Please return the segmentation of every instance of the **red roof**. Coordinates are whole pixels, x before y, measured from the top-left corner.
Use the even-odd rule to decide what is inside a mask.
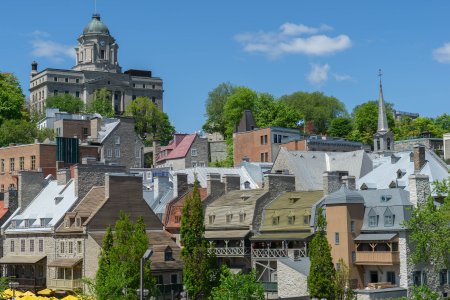
[[[161,147],[160,154],[157,160],[157,162],[165,161],[166,160],[182,158],[186,156],[197,135],[198,134],[189,134],[191,135],[183,134],[175,134],[173,140],[167,146]],[[163,151],[167,151],[169,155],[161,156]]]
[[[4,217],[3,216],[8,212],[8,209],[4,207],[4,201],[0,201],[0,219]]]

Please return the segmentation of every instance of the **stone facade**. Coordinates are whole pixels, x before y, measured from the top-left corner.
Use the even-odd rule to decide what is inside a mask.
[[[294,269],[282,262],[278,261],[277,264],[277,272],[278,292],[278,296],[280,299],[304,297],[305,296],[309,296],[307,285],[307,276],[304,274]]]
[[[221,161],[225,160],[227,156],[227,146],[225,141],[209,141],[210,162],[214,162]]]
[[[446,160],[448,163],[450,159],[450,133],[445,133],[443,139],[443,144],[444,160]]]
[[[439,138],[416,138],[412,139],[404,140],[394,142],[396,151],[411,151],[415,145],[419,144],[424,146],[428,149],[433,150],[439,153],[443,151],[444,147],[443,143],[443,139]]]
[[[208,144],[207,139],[197,135],[188,152],[185,158],[185,168],[196,167],[204,167],[208,166],[209,157]]]
[[[363,144],[359,142],[348,141],[343,139],[328,137],[311,137],[289,141],[280,145],[290,151],[317,151],[340,152],[347,152],[359,150],[363,149]]]

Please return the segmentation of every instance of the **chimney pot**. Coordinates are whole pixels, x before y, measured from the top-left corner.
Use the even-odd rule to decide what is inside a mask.
[[[425,157],[425,146],[421,145],[415,145],[413,148],[413,153],[414,169],[414,173],[419,173],[421,169],[422,169],[426,162]]]

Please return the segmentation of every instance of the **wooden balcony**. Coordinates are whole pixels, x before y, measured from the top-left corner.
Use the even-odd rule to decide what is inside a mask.
[[[81,279],[76,279],[72,280],[66,279],[49,279],[48,282],[47,287],[51,289],[66,290],[72,290],[78,288],[82,288],[82,283]]]
[[[267,248],[269,249],[252,249],[252,259],[274,259],[287,257],[291,258],[295,260],[301,257],[305,257],[306,256],[306,252],[305,248],[295,249],[273,249]]]
[[[218,248],[212,248],[210,249],[214,252],[217,257],[242,257],[250,255],[250,250],[249,248],[239,247],[222,247]]]
[[[399,264],[400,260],[399,259],[399,252],[395,251],[356,251],[356,258],[355,265],[391,265]]]
[[[24,289],[35,289],[43,287],[45,287],[46,278],[13,278],[13,280],[11,281],[18,282],[19,284],[19,288]]]

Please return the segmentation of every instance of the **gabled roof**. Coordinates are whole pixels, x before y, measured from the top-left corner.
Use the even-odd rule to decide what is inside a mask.
[[[323,190],[323,173],[327,171],[347,171],[349,175],[354,176],[358,179],[368,173],[372,170],[372,161],[364,150],[360,150],[349,152],[334,152],[312,151],[289,151],[282,146],[272,168],[272,174],[278,171],[289,170],[296,178],[296,189],[306,191]]]
[[[102,124],[101,128],[98,132],[98,139],[100,143],[103,143],[105,140],[120,123],[120,119],[104,119],[104,124]]]
[[[295,261],[290,258],[279,258],[277,261],[306,276],[310,275],[309,274],[310,268],[311,263],[309,258],[307,257],[303,257],[299,260]]]
[[[195,140],[198,134],[175,134],[173,140],[167,146],[161,147],[160,154],[156,162],[161,162],[166,160],[182,158],[186,156],[191,146]],[[167,156],[161,156],[161,153],[166,150],[169,152]]]
[[[414,163],[410,158],[411,151],[406,151],[402,152],[394,153],[398,159],[391,161],[391,158],[386,159],[377,167],[367,174],[356,181],[356,188],[359,190],[364,183],[368,187],[379,189],[387,189],[392,181],[397,182],[397,187],[404,187],[405,190],[409,191],[408,177],[414,173]],[[425,149],[425,155],[426,163],[420,171],[420,174],[428,175],[431,183],[436,180],[442,181],[444,179],[449,178],[448,168],[437,155],[435,155],[430,149]],[[397,178],[398,175],[397,170],[401,170],[403,175],[401,178]]]

